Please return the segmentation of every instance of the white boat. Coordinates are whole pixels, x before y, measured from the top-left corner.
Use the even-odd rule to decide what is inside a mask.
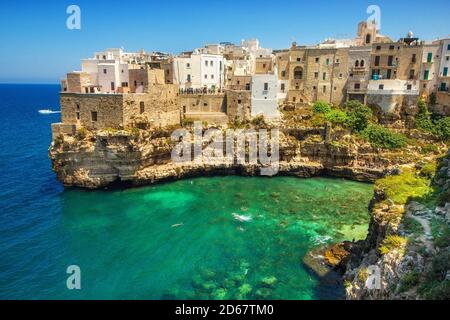
[[[235,213],[232,213],[232,216],[237,220],[241,222],[248,222],[252,220],[252,217],[251,216],[247,216],[239,215]]]
[[[41,114],[51,114],[60,113],[60,111],[54,111],[50,109],[44,109],[37,111]]]

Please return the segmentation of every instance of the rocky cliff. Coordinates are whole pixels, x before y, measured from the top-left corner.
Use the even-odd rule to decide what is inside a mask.
[[[49,155],[58,178],[64,185],[95,189],[108,187],[113,185],[138,186],[187,177],[225,174],[258,175],[263,165],[224,163],[204,164],[191,162],[175,163],[171,160],[171,153],[175,144],[170,138],[171,128],[152,130],[107,130],[83,133],[74,136],[62,135],[56,138],[49,150]],[[344,130],[311,129],[306,128],[283,130],[280,134],[280,150],[279,175],[289,175],[301,177],[309,177],[321,175],[344,177],[360,181],[374,181],[394,169],[397,165],[410,162],[412,159],[405,158],[402,153],[379,153],[367,144],[358,141]]]
[[[437,168],[425,166],[412,173],[402,173],[403,179],[388,178],[378,184],[370,207],[371,219],[368,236],[366,240],[349,249],[344,259],[338,259],[345,272],[344,276],[347,298],[352,300],[371,299],[450,299],[450,179],[449,154],[439,161]],[[395,194],[393,194],[389,183],[395,183]],[[430,182],[429,189],[425,188],[428,180]],[[428,172],[430,168],[436,169],[433,173]],[[402,199],[403,194],[408,195]]]

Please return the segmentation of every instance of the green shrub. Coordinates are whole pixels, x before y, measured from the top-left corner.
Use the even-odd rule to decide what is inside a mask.
[[[333,109],[325,115],[325,119],[333,124],[337,125],[346,126],[348,122],[348,118],[347,113],[338,109]]]
[[[388,176],[375,182],[376,188],[383,190],[389,199],[400,205],[406,204],[410,198],[415,198],[422,197],[428,194],[432,191],[429,180],[416,174],[413,170],[407,170],[405,169],[402,174],[393,176]]]
[[[55,139],[54,141],[54,145],[57,147],[59,147],[63,145],[64,141],[64,136],[63,134],[59,134]]]
[[[313,110],[314,114],[326,114],[330,112],[332,108],[331,108],[330,104],[327,103],[322,101],[316,101],[313,106]]]
[[[450,139],[450,117],[443,117],[435,121],[435,133],[440,139],[445,141]]]
[[[404,292],[407,291],[416,286],[419,284],[419,273],[414,271],[404,275],[400,281],[400,285],[399,290],[400,292]]]
[[[77,130],[76,136],[77,140],[83,140],[87,137],[87,133],[88,133],[86,129],[82,127]]]
[[[257,127],[267,126],[265,125],[267,125],[265,120],[264,115],[258,115],[251,120],[251,124]]]
[[[390,149],[396,149],[401,148],[406,146],[407,140],[405,136],[401,134],[396,133],[380,125],[370,124],[359,134],[367,141],[373,146],[377,148]]]
[[[450,249],[447,248],[446,250],[443,250],[438,254],[434,256],[432,261],[431,266],[425,274],[425,278],[424,280],[418,289],[418,293],[422,295],[424,298],[432,300],[450,300],[450,281],[445,279],[449,269],[450,271]]]
[[[403,249],[407,243],[407,239],[403,237],[395,235],[390,235],[385,238],[379,248],[380,253],[383,255],[388,253],[395,249]]]
[[[373,117],[373,113],[371,109],[358,101],[349,101],[344,105],[347,110],[347,119],[348,117],[347,123],[350,128],[354,131],[361,131],[365,129],[369,125],[371,117]]]
[[[425,164],[420,171],[420,175],[427,178],[427,179],[431,180],[433,179],[435,175],[437,170],[437,166],[436,162],[433,162]]]

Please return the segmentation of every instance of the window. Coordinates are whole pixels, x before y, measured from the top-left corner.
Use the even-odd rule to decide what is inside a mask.
[[[340,63],[340,59],[336,59],[336,64],[339,64]]]
[[[96,122],[98,117],[98,115],[96,111],[91,111],[91,120],[92,122]]]
[[[319,75],[319,73],[317,72],[314,73],[314,78],[317,79],[318,79]]]
[[[325,79],[326,81],[326,74],[327,76],[326,72],[324,72],[322,77],[324,81]]]
[[[238,104],[241,104],[242,102],[241,98],[240,100],[239,98],[237,101]]]
[[[103,69],[103,73],[106,74],[107,73],[107,69]]]
[[[209,106],[208,105],[208,103],[204,102],[203,105],[205,107]]]
[[[299,57],[295,60],[297,60],[297,62],[301,62],[301,58]]]
[[[391,75],[392,71],[391,69],[388,69],[386,74],[386,78],[389,79],[391,79]]]
[[[212,73],[211,78],[212,79],[214,79],[214,75]]]
[[[206,60],[205,62],[205,66],[208,66],[208,61]]]
[[[106,55],[103,55],[103,60],[106,60]]]
[[[127,86],[128,88],[128,82],[122,82],[121,86],[126,88]]]
[[[264,83],[264,91],[268,91],[269,88],[268,83]]]
[[[388,56],[388,66],[392,66],[393,64],[393,58],[395,57],[391,56]]]
[[[205,74],[204,77],[206,80],[208,78],[207,74]]]
[[[319,63],[319,58],[317,56],[315,59],[316,64],[317,63]]]
[[[214,61],[210,61],[210,66],[213,67],[214,63]]]
[[[111,90],[114,91],[115,89],[115,83],[113,82],[111,82]]]
[[[79,110],[80,110],[80,108],[79,104],[76,104],[76,109]]]
[[[395,48],[395,46],[391,45],[389,48],[389,50],[394,50]]]
[[[412,68],[409,72],[409,78],[410,80],[414,79],[415,75],[415,70],[413,69]]]
[[[339,75],[339,78],[343,78],[343,74],[341,72]]]
[[[432,62],[433,53],[428,53],[427,56],[427,61],[428,63]]]
[[[293,97],[293,100],[291,101],[296,102],[296,97]]]
[[[324,85],[323,88],[323,93],[326,93],[326,85]]]
[[[264,70],[266,68],[266,64],[264,62],[263,66]]]
[[[134,86],[137,87],[137,81],[135,79],[134,84]]]
[[[360,88],[360,83],[355,83],[354,85],[354,89],[357,90],[361,89]]]
[[[428,80],[429,76],[429,70],[425,70],[424,73],[424,80]]]
[[[76,112],[76,119],[79,120],[80,120],[80,112]]]
[[[124,73],[124,70],[122,68],[121,73]]]
[[[284,77],[286,76],[286,72],[284,69],[281,73],[281,76]]]
[[[299,67],[298,67],[294,69],[294,79],[297,80],[301,80],[303,76],[303,70]]]
[[[187,82],[191,82],[191,76],[189,73],[187,76]]]
[[[370,44],[371,42],[371,36],[372,35],[368,34],[366,36],[366,42],[365,40],[366,44]]]
[[[384,90],[384,85],[382,84],[379,85],[379,90]]]
[[[447,49],[449,52],[450,50],[450,44],[448,44]]]
[[[360,65],[362,67],[364,67],[365,61],[363,60],[361,60]]]
[[[283,82],[281,85],[281,91],[284,92],[285,90],[285,85]]]
[[[328,57],[326,60],[326,65],[329,65],[330,59]]]
[[[381,50],[381,46],[376,46],[376,50],[379,51]]]
[[[187,63],[186,66],[188,68],[190,68],[190,63]]]
[[[416,54],[413,54],[412,57],[412,61],[411,59],[412,63],[414,63],[416,62]]]
[[[140,103],[140,114],[143,114],[145,111],[145,104],[142,100]]]
[[[407,89],[409,92],[412,88],[412,85],[410,84],[407,85]]]
[[[355,67],[359,67],[359,60],[356,60],[355,63]]]
[[[445,78],[448,74],[448,67],[444,67],[446,68],[443,68],[443,75]]]
[[[380,56],[375,56],[374,66],[375,64],[375,66],[379,66],[380,64]]]

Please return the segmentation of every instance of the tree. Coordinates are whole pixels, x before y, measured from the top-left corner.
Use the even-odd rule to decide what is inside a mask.
[[[369,124],[370,120],[373,116],[373,113],[371,109],[358,101],[349,101],[344,104],[344,106],[347,110],[347,124],[353,131],[357,131],[359,132],[364,130]]]

